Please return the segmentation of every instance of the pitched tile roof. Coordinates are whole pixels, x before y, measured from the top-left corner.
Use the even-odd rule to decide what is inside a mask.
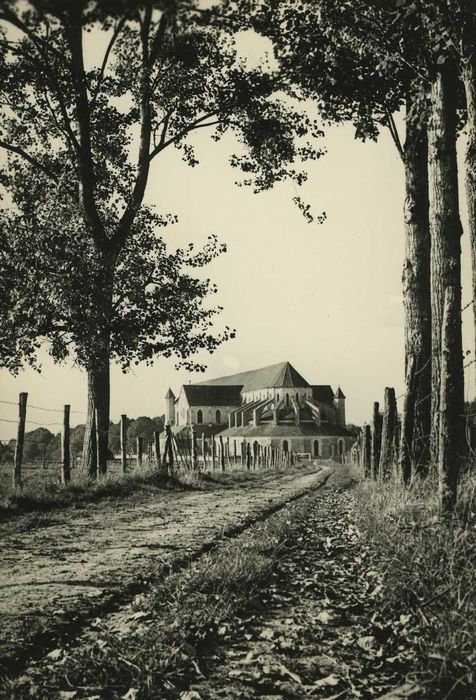
[[[258,369],[218,378],[201,382],[196,386],[241,385],[243,393],[264,388],[293,387],[309,387],[308,383],[289,362],[282,362],[277,364]]]
[[[319,402],[331,405],[333,405],[334,397],[334,392],[330,385],[312,385],[312,395],[313,399]]]
[[[187,384],[182,386],[190,406],[237,406],[241,405],[241,385],[221,386],[212,386],[204,384]]]
[[[321,426],[315,424],[305,423],[298,426],[287,424],[281,424],[275,425],[267,423],[262,423],[257,426],[250,424],[244,426],[227,428],[219,434],[225,437],[247,438],[258,437],[297,437],[301,436],[306,437],[334,436],[343,437],[352,437],[352,433],[342,426],[326,424]]]

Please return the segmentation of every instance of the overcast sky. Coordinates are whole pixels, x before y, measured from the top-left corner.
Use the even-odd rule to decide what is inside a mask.
[[[228,245],[228,251],[206,269],[220,289],[215,301],[225,308],[219,322],[237,329],[237,337],[210,355],[199,356],[209,365],[206,376],[175,371],[173,360],[158,359],[153,367],[142,366],[125,375],[116,367],[112,370],[111,418],[116,422],[121,414],[159,416],[164,410],[164,396],[169,386],[177,393],[181,384],[289,360],[310,383],[340,385],[347,397],[347,421],[361,423],[370,418],[372,401],[383,399],[384,386],[394,386],[398,396],[403,390],[403,319],[401,281],[404,239],[402,210],[404,189],[403,168],[389,135],[384,131],[378,144],[355,142],[351,126],[328,128],[324,141],[328,154],[309,166],[309,179],[300,193],[316,214],[325,209],[328,218],[324,224],[308,224],[291,199],[298,193],[291,183],[282,183],[272,191],[257,195],[234,184],[237,174],[227,163],[234,146],[231,136],[216,145],[202,131],[195,139],[200,165],[193,170],[184,164],[175,150],[169,149],[153,165],[146,199],[162,211],[179,215],[179,224],[167,228],[164,235],[172,247],[191,241],[201,243],[213,232]],[[59,409],[68,402],[75,411],[86,410],[86,378],[72,363],[55,367],[45,354],[42,374],[27,370],[15,378],[0,369],[1,400],[16,402],[19,391],[28,391],[30,405]],[[464,304],[470,298],[467,226],[463,242]],[[59,420],[61,416],[30,409],[27,418],[43,425]],[[464,349],[473,348],[471,309],[464,313]],[[15,436],[15,424],[0,421],[0,440]],[[0,403],[0,419],[16,420],[16,407]],[[471,367],[466,376],[468,387],[474,383]],[[74,423],[83,421],[80,413],[72,415]],[[55,433],[60,426],[49,425]]]

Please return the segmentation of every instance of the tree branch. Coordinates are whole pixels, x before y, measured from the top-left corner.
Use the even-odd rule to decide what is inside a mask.
[[[78,149],[78,142],[70,124],[70,119],[63,99],[61,90],[55,75],[48,62],[47,54],[49,49],[48,43],[32,32],[25,23],[20,20],[12,11],[7,9],[0,13],[0,20],[4,20],[9,22],[25,34],[30,40],[36,49],[41,59],[41,63],[31,55],[25,53],[20,45],[15,52],[19,52],[26,58],[31,60],[44,70],[49,79],[55,94],[64,123],[67,134],[73,146]]]
[[[386,113],[388,127],[392,136],[392,138],[397,148],[399,154],[402,160],[404,160],[404,152],[399,134],[393,116],[390,111],[387,105],[385,103],[385,115]]]
[[[55,182],[58,183],[59,179],[49,168],[44,165],[39,161],[33,157],[20,147],[14,145],[0,139],[0,147],[5,149],[18,155],[35,167],[38,170],[42,172]]]
[[[73,5],[70,9],[70,30],[68,34],[68,39],[71,55],[71,73],[74,91],[79,137],[79,142],[77,151],[78,163],[78,174],[80,186],[80,198],[86,219],[89,225],[93,239],[100,249],[105,250],[109,248],[110,241],[106,234],[95,200],[95,175],[91,141],[90,108],[87,92],[87,88],[84,64],[82,36],[82,10],[80,6]]]
[[[109,57],[113,47],[129,16],[125,14],[118,22],[115,28],[106,50],[104,56],[96,84],[94,92],[91,98],[90,107],[91,111],[93,111],[97,100],[101,85],[103,81]]]
[[[152,1],[146,3],[143,20],[139,20],[141,25],[142,63],[140,81],[140,98],[139,102],[140,118],[140,127],[139,146],[136,178],[131,197],[121,218],[113,237],[113,246],[116,254],[120,251],[126,239],[143,199],[148,179],[150,162],[149,154],[152,131],[152,123],[150,103],[151,96],[150,87],[150,79],[151,69],[150,64],[149,43],[152,13]]]
[[[205,114],[190,125],[179,132],[174,136],[165,141],[161,139],[158,145],[152,151],[149,156],[149,161],[152,161],[154,157],[170,145],[178,141],[192,131],[216,125],[222,122],[218,119],[212,122],[202,123],[207,119],[213,116],[215,112]]]

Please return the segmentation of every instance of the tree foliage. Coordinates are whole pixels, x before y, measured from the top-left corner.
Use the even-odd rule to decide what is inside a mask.
[[[216,141],[232,131],[238,144],[230,164],[241,171],[244,183],[263,190],[288,176],[300,184],[305,178],[301,161],[321,155],[314,142],[322,132],[300,107],[282,98],[277,71],[267,63],[250,68],[236,49],[236,34],[213,22],[197,1],[183,0],[161,2],[122,0],[108,2],[37,0],[22,3],[6,0],[0,9],[0,113],[0,145],[8,154],[0,179],[7,209],[1,220],[2,307],[8,321],[2,332],[2,351],[7,367],[16,372],[24,359],[34,364],[42,338],[48,338],[53,357],[60,361],[74,348],[76,360],[87,369],[95,366],[101,357],[115,356],[126,370],[130,363],[176,352],[183,361],[198,348],[214,349],[229,333],[212,337],[208,326],[215,311],[199,305],[213,285],[185,273],[185,268],[205,265],[222,249],[212,237],[203,251],[186,250],[169,253],[154,232],[167,221],[158,208],[145,207],[143,201],[151,166],[166,149],[174,149],[191,168],[197,166],[191,135],[205,128]]]
[[[81,227],[81,217],[72,215],[68,203],[63,207],[57,196],[52,202],[43,201],[37,206],[44,209],[43,227],[37,214],[34,221],[3,211],[0,256],[0,306],[4,321],[0,332],[3,345],[2,360],[9,370],[16,373],[25,361],[38,368],[38,352],[46,339],[52,359],[61,362],[72,356],[82,367],[88,367],[97,350],[97,336],[109,331],[111,356],[125,371],[133,364],[152,362],[156,355],[178,357],[178,363],[192,369],[203,368],[189,358],[202,348],[211,352],[234,332],[227,328],[221,333],[213,333],[212,320],[222,307],[211,306],[206,299],[217,290],[210,280],[193,273],[227,249],[212,235],[204,247],[198,251],[192,243],[187,248],[169,251],[163,239],[157,235],[157,229],[173,221],[172,217],[161,217],[144,207],[136,219],[134,233],[122,250],[115,269],[111,318],[103,319],[95,294],[95,280],[102,272],[94,249]]]

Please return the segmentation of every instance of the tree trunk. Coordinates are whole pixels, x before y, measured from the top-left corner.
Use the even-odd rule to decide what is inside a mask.
[[[93,372],[88,372],[87,376],[88,388],[88,394],[87,415],[83,442],[82,465],[83,471],[87,473],[89,477],[93,479],[97,477],[97,452],[96,437],[95,414],[94,385],[94,381]]]
[[[109,355],[104,357],[102,364],[95,369],[94,374],[95,398],[96,419],[97,423],[96,427],[97,443],[97,455],[98,475],[105,475],[107,472],[108,442],[110,407],[110,370]]]
[[[381,446],[379,472],[381,478],[386,478],[390,476],[395,466],[395,434],[397,419],[397,408],[396,404],[395,391],[393,387],[386,387],[384,397],[384,406],[382,426]]]
[[[441,374],[441,340],[445,289],[454,286],[461,318],[461,254],[460,239],[462,232],[459,210],[456,147],[456,129],[457,75],[453,65],[447,62],[439,70],[432,80],[431,93],[431,114],[429,132],[429,184],[431,256],[432,345],[431,448],[431,458],[435,465],[438,461],[439,409]],[[463,362],[462,351],[461,324],[454,324],[458,334],[453,347],[458,357],[458,362]]]
[[[92,317],[89,322],[95,330],[91,334],[88,350],[88,408],[83,447],[83,468],[93,477],[107,474],[108,438],[110,415],[110,366],[111,344],[111,326],[114,270],[115,262],[113,253],[98,252],[100,259],[96,283],[95,296],[95,308],[91,311]]]
[[[463,67],[462,73],[464,84],[466,99],[467,118],[466,127],[467,143],[465,157],[465,176],[466,194],[468,213],[472,271],[472,286],[473,318],[476,340],[476,56],[473,50],[470,57]]]
[[[438,463],[440,503],[443,512],[453,512],[456,503],[458,478],[464,451],[464,376],[460,350],[461,326],[461,307],[459,290],[453,287],[448,287],[445,292],[444,311],[442,334],[441,378],[440,397],[439,446],[439,458]]]
[[[431,420],[431,305],[430,282],[430,241],[428,185],[428,147],[426,115],[422,113],[421,102],[416,95],[420,87],[417,83],[407,96],[406,111],[406,137],[404,147],[405,182],[406,190],[404,209],[405,233],[405,256],[402,281],[405,318],[405,371],[406,381],[404,402],[407,413],[411,413],[411,420],[406,422],[401,432],[400,461],[402,471],[407,479],[412,468],[421,473],[426,471],[429,459],[429,444]]]

